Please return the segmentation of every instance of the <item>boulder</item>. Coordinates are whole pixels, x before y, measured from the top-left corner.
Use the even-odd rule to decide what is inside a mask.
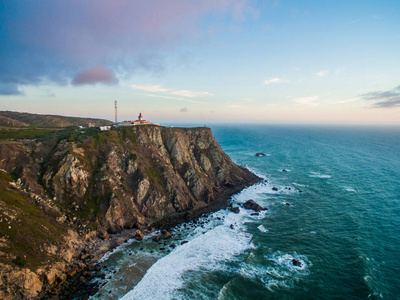
[[[161,238],[161,235],[157,235],[153,237],[152,240],[156,242],[159,242]]]
[[[162,230],[162,232],[164,236],[165,239],[168,239],[172,237],[171,233],[166,230]]]
[[[137,240],[141,241],[143,239],[144,235],[140,230],[136,230],[135,235],[134,233],[134,238]]]
[[[258,157],[259,156],[266,156],[266,154],[260,152],[258,153],[257,153],[254,155]]]
[[[233,207],[229,209],[231,210],[229,211],[231,211],[237,214],[237,213],[241,212],[240,211],[239,207]]]
[[[267,210],[267,208],[264,208],[254,201],[254,200],[251,199],[247,201],[243,204],[244,208],[249,209],[251,209],[257,212],[261,211],[262,210]]]
[[[98,237],[103,240],[107,240],[109,237],[107,232],[105,231],[100,232],[98,233]]]
[[[274,191],[278,191],[278,188],[274,187],[272,187],[273,192]]]
[[[292,258],[292,262],[294,266],[301,266],[301,262],[299,260],[293,259]]]

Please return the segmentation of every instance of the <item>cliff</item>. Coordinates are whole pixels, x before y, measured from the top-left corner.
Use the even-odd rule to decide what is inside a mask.
[[[78,258],[86,257],[80,252],[89,253],[90,241],[99,235],[104,237],[109,233],[115,233],[127,228],[168,227],[204,212],[217,209],[223,206],[230,195],[258,181],[257,177],[245,169],[233,163],[218,144],[209,128],[168,128],[157,126],[147,126],[124,127],[104,132],[94,131],[90,132],[72,131],[63,134],[59,133],[36,140],[12,141],[0,141],[0,298],[24,298],[36,296],[44,289],[62,283],[76,267],[83,268]]]

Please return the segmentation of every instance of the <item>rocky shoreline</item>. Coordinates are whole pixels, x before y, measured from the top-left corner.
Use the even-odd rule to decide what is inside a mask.
[[[177,216],[172,216],[156,222],[147,228],[137,229],[126,229],[117,233],[110,233],[104,232],[95,236],[93,240],[86,244],[81,250],[79,256],[80,260],[71,264],[64,277],[65,281],[57,283],[43,292],[37,297],[40,299],[58,299],[62,300],[75,299],[87,299],[91,296],[95,295],[99,289],[99,284],[92,281],[96,278],[105,279],[105,275],[101,270],[99,260],[108,252],[112,251],[122,244],[126,243],[131,239],[141,240],[148,235],[159,229],[160,234],[154,237],[153,241],[157,243],[162,239],[169,239],[171,235],[168,230],[172,227],[185,222],[195,221],[205,215],[230,206],[230,200],[232,195],[239,192],[246,187],[242,187],[238,189],[236,188],[229,193],[224,193],[216,203],[193,213],[187,213]],[[244,208],[248,208],[257,211],[265,209],[258,206],[253,200],[249,200],[250,202],[244,204]],[[255,180],[252,184],[258,183]]]
[[[202,214],[225,207],[230,196],[260,180],[256,175],[232,162],[216,141],[210,128],[170,128],[148,125],[132,127],[123,127],[104,132],[97,131],[83,132],[72,129],[57,132],[56,136],[49,136],[40,140],[0,141],[0,252],[0,299],[52,298],[68,299],[76,289],[86,292],[83,296],[93,293],[94,288],[84,288],[93,276],[97,276],[95,263],[105,253],[133,237],[149,233],[153,229],[167,229],[173,226],[196,218]]]

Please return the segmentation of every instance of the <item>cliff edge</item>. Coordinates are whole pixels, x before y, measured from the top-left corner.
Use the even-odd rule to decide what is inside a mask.
[[[132,228],[168,227],[189,219],[201,213],[221,208],[231,195],[260,180],[253,174],[232,162],[218,144],[209,128],[168,128],[150,125],[120,127],[114,130],[103,132],[92,130],[90,134],[77,130],[71,130],[66,134],[56,134],[35,140],[13,141],[0,141],[0,299],[35,297],[45,289],[61,284],[82,266],[80,259],[84,259],[90,251],[90,242],[97,236],[105,237],[109,234]]]

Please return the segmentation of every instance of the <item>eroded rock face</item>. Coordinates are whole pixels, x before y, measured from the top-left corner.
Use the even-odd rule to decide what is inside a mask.
[[[99,225],[109,232],[115,232],[125,228],[139,227],[167,217],[178,216],[187,212],[200,210],[222,200],[227,194],[232,193],[258,180],[258,178],[246,170],[234,164],[218,145],[209,128],[197,128],[185,129],[154,126],[123,127],[115,131],[99,134],[108,136],[102,143],[90,140],[80,144],[60,143],[49,159],[57,164],[56,169],[53,164],[48,164],[43,176],[45,187],[73,213],[88,210],[86,215],[99,221]]]
[[[0,299],[17,292],[28,297],[33,297],[46,285],[65,280],[65,270],[55,263],[70,264],[79,256],[85,237],[98,235],[107,240],[107,233],[114,233],[126,228],[141,228],[151,224],[164,228],[189,219],[197,214],[222,207],[230,195],[258,181],[257,177],[245,169],[234,164],[217,143],[209,128],[166,128],[158,126],[134,126],[98,133],[83,140],[71,142],[66,139],[56,139],[46,142],[22,142],[0,141],[0,171],[4,173],[0,179],[0,183],[7,193],[22,203],[21,207],[12,207],[13,203],[0,197],[4,210],[0,210],[0,215],[5,212],[21,224],[32,224],[37,230],[38,236],[29,235],[29,242],[38,252],[26,257],[28,269],[9,263],[13,271],[0,290]],[[10,245],[14,242],[6,239],[2,243]],[[10,231],[17,227],[10,223]],[[11,283],[11,277],[15,279],[15,284]],[[30,219],[30,212],[36,219]]]
[[[43,286],[43,282],[39,278],[37,274],[28,269],[18,269],[5,264],[0,263],[0,284],[2,287],[0,290],[0,299],[29,299],[33,298],[37,296],[41,290]]]

